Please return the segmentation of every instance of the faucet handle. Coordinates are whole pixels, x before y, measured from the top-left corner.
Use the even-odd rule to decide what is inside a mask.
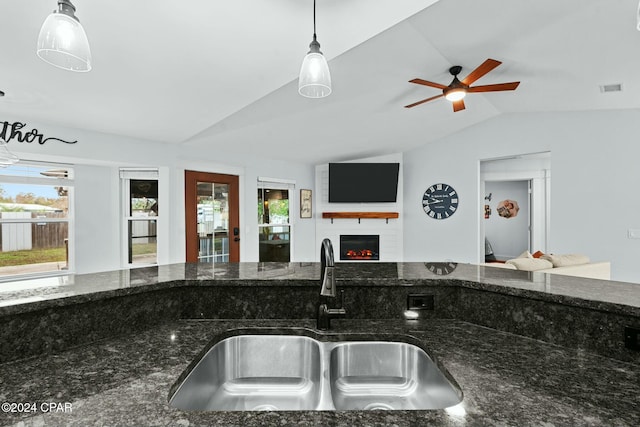
[[[321,287],[321,292],[319,293],[323,296],[332,297],[336,297],[335,277],[335,273],[334,271],[335,267],[330,266],[326,266],[323,271]]]

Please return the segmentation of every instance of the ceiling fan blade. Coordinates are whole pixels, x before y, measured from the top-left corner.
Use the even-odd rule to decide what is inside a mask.
[[[446,89],[448,86],[433,82],[428,81],[421,79],[418,78],[414,79],[409,81],[409,82],[428,86],[441,89]]]
[[[468,76],[464,78],[461,82],[466,85],[470,85],[474,82],[482,77],[501,64],[501,62],[493,59],[488,59],[471,72]]]
[[[491,92],[496,91],[504,91],[515,90],[521,82],[511,82],[509,83],[505,83],[485,85],[471,87],[467,89],[467,93]]]
[[[412,104],[406,105],[405,108],[411,108],[416,106],[427,102],[435,99],[440,98],[444,96],[444,94],[441,94],[436,96],[421,100]]]
[[[455,101],[452,102],[453,106],[453,111],[456,112],[461,111],[459,110],[464,110],[465,108],[464,100],[462,98],[461,100]]]

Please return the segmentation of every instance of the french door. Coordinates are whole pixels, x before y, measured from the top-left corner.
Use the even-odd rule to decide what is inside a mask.
[[[185,171],[186,261],[215,263],[224,262],[240,262],[239,206],[239,176],[192,171]]]

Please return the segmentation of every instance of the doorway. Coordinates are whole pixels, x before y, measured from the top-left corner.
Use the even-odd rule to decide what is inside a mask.
[[[541,152],[505,158],[485,160],[480,162],[480,193],[479,198],[481,203],[480,236],[480,263],[488,261],[503,260],[516,257],[526,250],[533,254],[538,251],[546,253],[549,241],[551,156],[551,152]]]
[[[512,181],[485,181],[485,190],[484,227],[487,246],[493,253],[485,255],[492,255],[498,262],[517,257],[525,251],[531,251],[531,213],[530,208],[531,180],[516,180]]]
[[[185,171],[185,208],[186,262],[224,263],[240,261],[239,204],[239,178],[235,175],[220,174],[192,171]]]
[[[291,237],[292,225],[290,221],[290,192],[286,185],[282,185],[277,188],[278,184],[260,183],[257,191],[258,201],[259,262],[290,262],[291,254]]]

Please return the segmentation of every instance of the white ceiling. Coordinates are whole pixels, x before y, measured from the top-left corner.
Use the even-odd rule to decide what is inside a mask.
[[[332,73],[333,93],[328,98],[313,100],[297,95],[297,75],[312,35],[312,0],[180,0],[74,0],[78,15],[88,35],[93,55],[93,70],[88,73],[72,73],[57,69],[36,58],[35,47],[40,25],[56,5],[55,0],[1,1],[0,14],[4,19],[0,31],[0,89],[7,93],[0,101],[0,114],[4,117],[177,144],[241,156],[274,157],[313,164],[404,151],[503,113],[640,108],[640,33],[635,29],[638,0],[375,0],[317,0],[317,34]],[[418,77],[446,84],[450,83],[449,66],[462,65],[462,77],[489,57],[504,63],[475,84],[522,81],[516,92],[472,94],[465,100],[467,109],[456,114],[443,98],[408,110],[405,105],[440,93],[437,89],[411,84],[407,80]],[[599,84],[623,83],[622,93],[600,93]]]

